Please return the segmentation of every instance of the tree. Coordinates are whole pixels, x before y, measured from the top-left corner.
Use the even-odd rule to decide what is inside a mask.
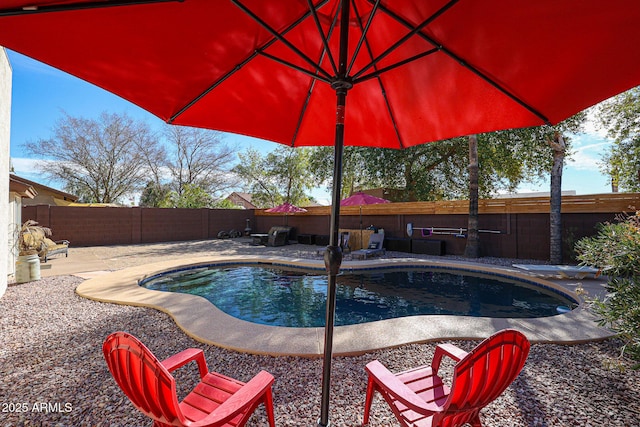
[[[611,178],[612,188],[635,192],[640,191],[640,87],[636,87],[602,103],[595,110],[596,116],[601,126],[607,130],[610,137],[614,139],[611,151],[604,156],[600,164],[601,170]]]
[[[227,199],[220,199],[216,201],[215,200],[213,208],[218,209],[243,209],[242,207],[235,204],[234,203]]]
[[[235,173],[246,182],[252,195],[252,203],[259,207],[272,207],[287,202],[297,205],[306,205],[310,199],[304,192],[312,189],[314,181],[309,161],[310,149],[281,147],[264,156],[252,149],[240,154],[240,162],[234,169]]]
[[[553,264],[562,264],[562,225],[561,216],[562,194],[562,173],[566,149],[566,145],[563,137],[559,132],[555,132],[553,139],[547,140],[553,151],[553,163],[550,182],[551,187],[550,192],[550,262]]]
[[[365,173],[366,168],[365,153],[372,148],[346,146],[343,151],[341,198],[345,198],[354,192],[364,187],[372,187],[377,185],[368,184],[368,179]],[[310,168],[313,172],[313,177],[314,181],[317,186],[325,186],[330,192],[332,188],[334,152],[334,147],[315,147],[309,149],[309,162]]]
[[[176,191],[172,191],[167,194],[164,200],[161,201],[159,207],[170,208],[189,208],[193,209],[198,208],[213,208],[215,204],[214,200],[206,190],[193,184],[184,184],[182,193],[178,194]]]
[[[361,147],[345,147],[343,159],[342,197],[346,197],[355,191],[360,189],[382,187],[402,189],[401,201],[432,200],[455,197],[467,192],[460,187],[464,182],[459,179],[459,170],[466,165],[466,160],[458,155],[463,150],[467,150],[464,137],[451,140],[419,145],[402,150]],[[325,147],[312,150],[311,163],[317,185],[325,183],[327,188],[331,188],[333,149]]]
[[[562,261],[561,190],[561,182],[563,166],[565,157],[570,154],[570,138],[565,134],[580,132],[586,119],[586,113],[582,112],[569,118],[555,126],[542,126],[496,132],[489,134],[500,142],[499,147],[516,150],[513,154],[522,153],[522,160],[514,163],[518,169],[515,174],[524,177],[526,172],[530,178],[541,177],[549,173],[551,174],[550,203],[550,261],[559,265]],[[502,160],[503,170],[507,170],[515,165]]]
[[[222,133],[203,129],[167,125],[164,131],[168,147],[166,165],[171,177],[171,187],[179,196],[183,193],[187,185],[194,186],[199,188],[210,194],[218,194],[226,191],[236,184],[230,171],[230,166],[235,159],[236,152],[223,143]]]
[[[169,184],[164,184],[153,180],[148,182],[141,194],[139,203],[141,207],[162,207],[163,203],[168,198],[171,191]]]
[[[476,134],[468,136],[469,154],[469,213],[467,231],[467,239],[464,257],[475,258],[479,257],[478,208],[479,201],[478,190],[479,186],[478,179],[479,168],[478,161],[478,143]]]
[[[67,189],[72,189],[83,197],[86,202],[115,203],[125,195],[134,191],[145,181],[150,172],[148,160],[143,153],[158,146],[158,142],[146,124],[135,120],[125,114],[108,113],[104,112],[96,119],[87,119],[66,114],[54,124],[52,139],[42,139],[25,144],[29,154],[47,158],[40,165],[41,171],[53,179],[62,181]]]
[[[469,143],[467,138],[455,138],[416,146],[401,150],[354,147],[345,147],[343,184],[344,196],[354,189],[383,187],[401,189],[403,195],[399,201],[420,201],[467,198],[469,193],[468,156]],[[522,182],[539,180],[549,175],[552,164],[552,151],[545,141],[557,129],[563,132],[575,132],[584,119],[584,114],[554,127],[547,126],[532,128],[507,130],[477,135],[477,143],[479,167],[478,174],[478,198],[490,198],[501,190],[514,191]],[[312,164],[317,183],[325,182],[330,187],[332,153],[329,148],[322,148],[312,154]]]
[[[379,186],[404,189],[402,201],[407,201],[451,199],[463,197],[468,193],[464,177],[467,173],[459,173],[467,166],[467,157],[460,154],[467,152],[466,138],[456,138],[454,139],[419,145],[402,150],[382,149],[369,149],[364,152],[365,166],[364,173],[370,183]]]

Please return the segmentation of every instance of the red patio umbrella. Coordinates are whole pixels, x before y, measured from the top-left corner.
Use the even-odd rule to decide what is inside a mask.
[[[288,214],[293,213],[300,213],[307,212],[307,210],[296,206],[287,202],[272,208],[267,209],[265,212],[274,213],[284,213],[285,225],[287,225],[287,220]]]
[[[363,237],[362,232],[363,223],[362,225],[362,205],[379,204],[386,203],[390,203],[390,201],[385,199],[374,196],[366,193],[360,192],[356,192],[350,196],[340,201],[340,206],[359,206],[359,217],[360,239],[361,244],[365,244],[362,240]]]
[[[47,63],[119,95],[170,123],[239,133],[294,146],[335,145],[335,155],[330,243],[324,259],[329,273],[320,426],[329,424],[329,393],[336,277],[341,263],[338,239],[343,144],[399,148],[456,136],[502,129],[556,123],[579,111],[613,95],[640,84],[640,57],[635,50],[640,43],[640,3],[636,0],[536,0],[305,0],[3,0],[0,6],[0,45]]]
[[[350,196],[340,201],[340,206],[360,206],[364,205],[375,204],[390,203],[390,201],[385,199],[374,196],[366,193],[360,192],[356,192]]]
[[[307,210],[296,206],[287,202],[272,208],[265,210],[265,212],[274,213],[298,213],[307,212]]]

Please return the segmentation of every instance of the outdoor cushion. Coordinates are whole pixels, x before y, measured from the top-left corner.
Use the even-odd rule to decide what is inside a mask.
[[[44,238],[42,248],[38,254],[41,259],[46,263],[49,257],[56,254],[64,253],[66,258],[68,256],[68,247],[70,242],[66,240],[62,240],[56,242],[48,238]]]

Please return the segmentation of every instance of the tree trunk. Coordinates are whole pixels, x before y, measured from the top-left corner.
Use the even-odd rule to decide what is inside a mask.
[[[478,160],[477,139],[477,135],[470,135],[468,139],[469,141],[469,211],[467,231],[467,239],[464,256],[470,258],[479,258],[479,253],[478,213],[478,187],[479,189],[478,181],[479,169]]]
[[[561,212],[562,198],[561,193],[562,189],[561,185],[564,159],[566,146],[562,135],[556,132],[553,141],[548,141],[553,150],[553,164],[551,174],[550,203],[550,262],[553,264],[562,264],[562,231]]]

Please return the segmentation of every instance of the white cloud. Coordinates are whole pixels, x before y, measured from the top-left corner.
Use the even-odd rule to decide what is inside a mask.
[[[593,135],[599,138],[607,139],[607,130],[603,129],[598,125],[598,121],[596,117],[596,109],[597,108],[593,107],[587,110],[587,120],[584,126],[585,132],[587,134]]]
[[[604,141],[580,146],[577,147],[572,154],[571,158],[566,165],[579,170],[598,170],[600,161],[601,161],[603,154],[611,144],[610,142]]]
[[[35,159],[27,158],[11,158],[11,164],[13,167],[15,175],[25,178],[43,185],[63,191],[64,184],[62,182],[50,179],[40,171],[40,165],[47,162],[52,162],[52,160]]]
[[[567,161],[567,166],[579,170],[599,170],[598,162],[600,162],[605,152],[607,152],[613,141],[607,137],[605,132],[599,129],[594,125],[595,119],[593,116],[593,108],[588,113],[588,119],[584,133],[571,135],[571,141],[573,152],[570,160]]]
[[[11,158],[11,163],[14,168],[17,175],[22,175],[28,173],[32,174],[37,171],[39,166],[44,160],[39,159],[23,158]]]

